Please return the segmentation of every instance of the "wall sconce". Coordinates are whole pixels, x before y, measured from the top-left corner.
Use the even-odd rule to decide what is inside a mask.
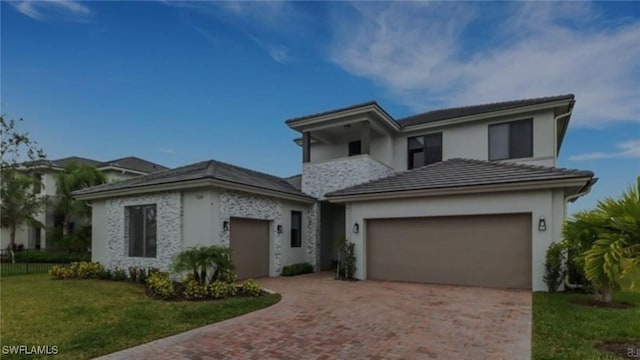
[[[546,222],[545,218],[541,216],[539,219],[538,226],[538,230],[541,231],[546,231],[547,229]]]
[[[282,225],[278,224],[280,225],[277,225],[276,230],[277,234],[281,234],[283,233],[283,229]]]
[[[359,233],[359,224],[356,222],[353,226],[353,233],[357,233],[355,234]]]
[[[225,231],[229,231],[229,221],[223,221],[223,230]]]

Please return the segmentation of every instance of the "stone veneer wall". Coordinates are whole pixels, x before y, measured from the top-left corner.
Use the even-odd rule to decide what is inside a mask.
[[[320,243],[320,202],[316,202],[310,206],[308,210],[307,227],[307,232],[306,255],[307,262],[314,266],[315,271],[320,271],[320,256],[321,252]]]
[[[107,242],[106,260],[104,266],[111,269],[117,267],[126,269],[131,266],[146,267],[155,267],[169,271],[173,257],[181,251],[182,245],[182,217],[181,196],[180,192],[167,192],[135,196],[106,199],[107,231],[108,244]],[[157,222],[157,249],[156,258],[128,257],[128,231],[126,207],[137,205],[150,205],[155,204],[157,208],[156,218]]]
[[[230,221],[230,217],[238,217],[259,219],[272,221],[276,224],[282,224],[282,204],[279,199],[242,192],[234,191],[222,191],[220,194],[220,225],[225,221]],[[287,233],[279,234],[277,232],[275,226],[271,226],[271,230],[270,239],[272,239],[272,250],[271,258],[273,266],[271,275],[277,275],[281,272],[282,260],[282,238]],[[220,232],[220,243],[226,246],[230,246],[230,231],[225,231],[221,225]]]
[[[325,194],[334,191],[378,179],[390,176],[395,174],[394,170],[387,166],[377,161],[372,159],[367,155],[362,155],[349,158],[341,159],[319,163],[303,163],[302,186],[303,192],[322,200]]]

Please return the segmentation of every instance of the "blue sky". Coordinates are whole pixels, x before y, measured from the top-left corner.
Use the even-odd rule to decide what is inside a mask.
[[[577,103],[560,157],[560,166],[593,170],[600,179],[590,195],[569,206],[571,211],[591,207],[601,197],[619,194],[640,175],[640,4],[633,2],[440,3],[328,2],[78,2],[74,1],[1,2],[1,106],[7,116],[25,118],[22,128],[30,132],[51,158],[75,155],[104,160],[132,155],[173,167],[211,158],[282,176],[300,173],[301,151],[291,140],[297,135],[282,123],[288,118],[375,99],[396,118],[436,108],[575,92]]]

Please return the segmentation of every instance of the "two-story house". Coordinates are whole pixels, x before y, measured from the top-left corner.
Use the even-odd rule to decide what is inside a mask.
[[[39,160],[26,164],[23,170],[39,178],[42,186],[33,190],[40,196],[45,196],[50,200],[46,210],[36,216],[36,220],[45,225],[45,228],[39,228],[25,224],[16,230],[16,244],[21,244],[28,249],[43,249],[47,247],[47,229],[54,227],[56,192],[56,177],[69,163],[86,164],[94,166],[104,174],[108,183],[111,183],[168,169],[167,167],[142,159],[133,156],[106,161],[101,161],[75,156],[53,160]],[[2,249],[6,248],[9,243],[9,231],[2,227],[0,235],[0,241]]]
[[[306,261],[321,269],[329,269],[334,259],[334,242],[343,237],[355,244],[357,264],[356,278],[510,288],[521,288],[544,291],[543,272],[545,251],[552,242],[560,240],[567,203],[587,193],[596,180],[592,172],[557,168],[556,163],[575,103],[573,94],[432,111],[396,120],[375,101],[285,121],[287,125],[303,135],[295,141],[302,147],[302,174],[284,179],[212,160],[116,183],[80,190],[75,196],[93,202],[93,259],[109,267],[152,266],[168,269],[172,258],[182,249],[197,245],[223,244],[231,247],[239,278],[277,276],[284,265]]]

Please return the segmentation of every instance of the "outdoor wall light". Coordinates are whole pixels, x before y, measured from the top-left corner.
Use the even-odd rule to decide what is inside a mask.
[[[283,232],[283,226],[279,224],[278,226],[277,224],[276,230],[278,234],[282,234]]]
[[[547,227],[546,225],[546,221],[544,217],[540,217],[539,219],[538,226],[538,230],[541,231],[546,231]]]
[[[223,230],[225,231],[229,231],[229,221],[223,221]]]
[[[359,233],[359,224],[356,222],[353,226],[353,233],[357,233],[355,234]]]

